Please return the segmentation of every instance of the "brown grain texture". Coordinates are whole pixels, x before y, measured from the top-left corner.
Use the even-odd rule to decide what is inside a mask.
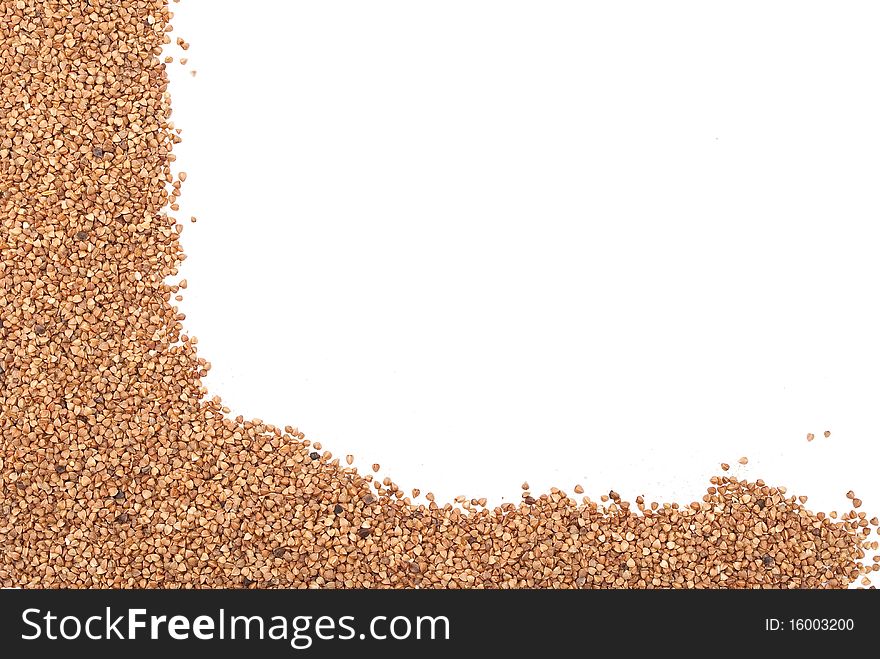
[[[781,488],[728,476],[714,477],[701,501],[684,504],[637,501],[636,511],[616,492],[579,503],[558,488],[534,496],[523,483],[523,501],[486,509],[486,499],[459,498],[460,505],[438,503],[429,491],[426,505],[414,505],[388,477],[380,481],[340,462],[297,430],[231,416],[218,397],[209,397],[201,382],[210,367],[184,329],[185,317],[175,305],[188,283],[171,284],[184,257],[180,241],[183,225],[172,215],[185,173],[172,174],[173,147],[180,139],[172,122],[163,47],[172,43],[169,11],[164,0],[104,2],[3,0],[0,7],[0,347],[0,587],[323,587],[565,588],[846,587],[868,574],[864,553],[879,543],[867,539],[877,521],[853,510],[836,519],[810,511]]]

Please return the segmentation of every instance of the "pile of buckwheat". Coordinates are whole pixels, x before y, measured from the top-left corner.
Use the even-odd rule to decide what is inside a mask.
[[[186,284],[167,285],[184,257],[179,239],[182,225],[173,217],[182,177],[172,176],[173,146],[181,138],[171,122],[164,46],[172,43],[170,13],[164,0],[1,0],[0,5],[0,505],[0,586],[61,587],[663,587],[846,587],[878,569],[877,541],[870,538],[877,521],[856,510],[862,503],[851,493],[851,509],[841,515],[810,512],[783,488],[718,475],[700,501],[686,504],[628,503],[612,491],[597,503],[556,490],[534,496],[524,487],[522,503],[487,508],[485,499],[415,505],[397,484],[360,473],[296,431],[230,417],[218,398],[208,398],[201,382],[209,367],[183,329],[184,317],[172,302]]]

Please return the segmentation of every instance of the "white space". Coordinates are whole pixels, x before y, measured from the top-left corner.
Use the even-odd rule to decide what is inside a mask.
[[[693,500],[723,460],[740,472],[811,496],[811,507],[843,510],[846,490],[854,488],[869,510],[880,511],[877,471],[880,433],[880,338],[878,237],[880,6],[875,2],[752,1],[623,2],[488,0],[270,1],[186,0],[174,6],[176,32],[192,43],[187,66],[172,63],[174,120],[184,131],[177,162],[188,173],[183,199],[187,326],[214,367],[206,384],[237,413],[299,428],[339,456],[354,452],[361,467],[377,462],[396,483],[451,498],[459,494],[517,501],[524,479],[538,492],[581,483],[593,498],[613,487],[627,498]]]

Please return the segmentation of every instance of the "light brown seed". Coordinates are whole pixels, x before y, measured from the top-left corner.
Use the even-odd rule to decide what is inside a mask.
[[[738,460],[739,464],[744,465],[748,464],[749,461],[747,457],[743,456],[745,457],[742,457]]]
[[[278,427],[237,415],[202,384],[212,366],[199,354],[197,338],[185,333],[186,318],[175,303],[186,286],[180,279],[182,224],[167,214],[179,206],[185,175],[173,178],[181,130],[173,125],[163,46],[175,43],[168,8],[164,2],[90,3],[89,12],[40,10],[56,4],[0,0],[1,79],[17,82],[0,88],[0,359],[0,480],[4,485],[0,518],[0,586],[86,588],[305,587],[318,588],[846,588],[867,574],[863,551],[878,548],[864,512],[827,515],[804,510],[802,497],[786,497],[784,487],[714,475],[705,494],[690,503],[651,503],[649,514],[633,510],[612,491],[599,503],[569,499],[557,487],[533,497],[526,484],[521,500],[485,509],[486,499],[457,497],[460,507],[426,494],[428,503],[415,505],[393,481],[346,466],[293,426]],[[230,125],[227,140],[248,128]]]

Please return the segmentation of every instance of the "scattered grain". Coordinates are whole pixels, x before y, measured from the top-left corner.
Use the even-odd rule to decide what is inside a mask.
[[[555,488],[534,497],[523,483],[524,500],[485,509],[486,499],[462,499],[464,511],[426,493],[427,505],[412,505],[393,482],[347,468],[293,426],[280,430],[259,420],[233,416],[220,398],[207,396],[202,382],[211,368],[183,327],[184,316],[172,302],[182,254],[179,223],[167,214],[176,207],[184,174],[175,182],[171,169],[180,132],[171,124],[167,74],[160,48],[171,43],[168,6],[164,1],[72,2],[0,0],[0,78],[0,118],[0,393],[0,586],[59,588],[228,587],[613,588],[844,588],[864,577],[866,515],[849,512],[840,520],[810,511],[782,488],[715,475],[703,498],[688,505],[651,502],[650,513],[632,510],[615,492],[578,504]]]

